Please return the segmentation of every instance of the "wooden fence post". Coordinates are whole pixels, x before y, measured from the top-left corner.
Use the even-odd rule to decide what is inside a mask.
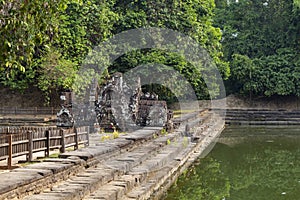
[[[89,146],[89,141],[90,143],[89,139],[89,135],[90,131],[89,126],[87,126],[87,132],[86,130],[87,133],[86,138],[87,136],[87,141],[86,146]]]
[[[60,153],[65,153],[65,133],[63,129],[60,129],[61,140],[61,144]]]
[[[27,133],[28,137],[28,149],[27,162],[31,162],[33,159],[33,133],[32,131],[28,131]]]
[[[45,142],[46,148],[45,153],[45,157],[49,157],[50,155],[50,131],[49,130],[45,130],[46,141]]]
[[[74,137],[75,143],[74,150],[77,150],[79,145],[77,144],[79,143],[78,138],[78,134],[77,129],[75,126],[74,129],[75,137],[74,135],[75,139]]]
[[[12,149],[12,134],[7,135],[8,137],[8,161],[7,166],[8,164],[8,169],[11,169],[12,165],[12,152],[13,154]]]

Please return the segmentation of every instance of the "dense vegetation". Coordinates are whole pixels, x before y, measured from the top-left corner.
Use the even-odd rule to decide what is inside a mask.
[[[227,81],[229,88],[233,91],[247,94],[271,96],[276,95],[295,95],[300,96],[300,84],[299,35],[299,22],[300,12],[297,6],[300,2],[289,0],[276,0],[263,2],[259,0],[241,0],[237,3],[224,0],[187,1],[177,0],[146,1],[96,0],[83,1],[79,0],[35,0],[31,1],[21,0],[16,1],[8,0],[0,0],[0,7],[0,72],[0,83],[5,86],[21,90],[31,86],[36,86],[48,96],[53,92],[66,88],[70,88],[73,83],[75,75],[88,52],[95,46],[116,34],[126,30],[142,27],[160,27],[176,30],[190,36],[207,50],[220,71],[224,79],[229,78],[231,67],[231,78]],[[180,56],[154,49],[131,52],[121,57],[109,68],[111,72],[116,71],[124,72],[140,64],[155,62],[170,66],[184,74],[194,87],[199,98],[207,98],[208,95],[205,84],[200,74],[194,73],[193,66]],[[162,89],[157,85],[157,92]]]
[[[221,28],[223,32],[223,37],[222,42],[224,49],[224,54],[231,67],[231,77],[228,83],[232,91],[257,96],[290,95],[295,95],[300,96],[300,86],[299,82],[300,78],[300,48],[299,44],[300,40],[300,11],[297,2],[290,0],[274,0],[270,1],[252,0],[239,0],[237,4],[234,0],[230,5],[221,0],[219,0],[216,12],[215,25]]]

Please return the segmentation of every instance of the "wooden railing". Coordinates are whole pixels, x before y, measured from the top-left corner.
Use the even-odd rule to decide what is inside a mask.
[[[0,129],[0,160],[7,159],[7,165],[9,169],[12,165],[12,158],[17,156],[26,155],[26,161],[32,161],[33,157],[33,153],[43,151],[45,152],[45,156],[48,157],[51,150],[59,149],[61,153],[64,153],[68,147],[74,147],[75,150],[79,148],[77,147],[82,144],[86,146],[89,145],[89,127],[80,127],[74,128],[64,129],[53,127],[54,128],[38,127],[20,127],[16,128],[6,127]]]
[[[48,107],[29,107],[25,108],[21,107],[0,107],[0,114],[5,115],[56,115],[60,108]]]

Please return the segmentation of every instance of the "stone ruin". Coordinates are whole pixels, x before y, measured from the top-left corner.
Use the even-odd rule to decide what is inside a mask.
[[[142,92],[141,86],[139,78],[137,78],[134,88],[130,88],[125,82],[121,73],[114,73],[104,86],[98,89],[95,101],[95,110],[99,127],[105,131],[110,131],[116,129],[124,131],[133,130],[139,127],[149,126],[170,127],[172,112],[168,110],[166,102],[158,100],[158,95],[149,92],[145,93]]]
[[[131,131],[140,128],[140,127],[151,126],[165,127],[167,129],[172,129],[172,124],[171,119],[173,115],[172,111],[168,110],[166,102],[158,100],[158,95],[149,92],[143,93],[141,88],[141,84],[138,77],[134,85],[134,86],[129,87],[123,79],[122,73],[115,73],[106,82],[103,86],[95,88],[93,89],[97,91],[90,94],[95,97],[92,101],[93,107],[88,106],[78,109],[72,101],[72,92],[64,92],[61,96],[62,103],[61,105],[62,109],[57,114],[57,127],[74,127],[75,120],[77,125],[80,124],[93,126],[93,125],[96,120],[102,130],[106,131],[120,130],[123,131]],[[78,110],[87,110],[87,113],[79,114],[81,113],[73,113],[71,109]],[[76,108],[72,108],[74,105]],[[74,118],[76,115],[76,121]]]
[[[56,123],[57,127],[73,127],[74,123],[74,118],[72,112],[72,97],[71,99],[72,93],[70,92],[63,92],[60,97],[60,98],[62,102],[61,107],[62,107],[60,111],[57,114],[57,121]]]

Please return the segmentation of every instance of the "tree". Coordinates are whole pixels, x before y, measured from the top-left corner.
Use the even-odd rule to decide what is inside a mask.
[[[20,90],[27,88],[29,85],[38,87],[46,94],[46,98],[49,99],[49,95],[55,90],[60,90],[64,88],[69,88],[72,83],[75,73],[91,48],[111,35],[111,30],[114,24],[114,19],[117,19],[111,9],[113,1],[89,1],[83,2],[79,0],[54,0],[50,1],[0,1],[1,18],[0,41],[3,45],[0,48],[0,69],[1,73],[0,78],[1,84]]]
[[[158,2],[153,0],[145,1],[94,0],[84,1],[77,0],[25,1],[1,1],[0,2],[0,34],[0,42],[5,45],[0,46],[0,69],[1,73],[0,78],[1,83],[14,88],[23,89],[31,85],[37,86],[48,94],[53,90],[52,84],[59,88],[67,86],[72,79],[74,71],[78,70],[90,50],[106,39],[113,35],[129,29],[143,27],[159,27],[173,29],[190,36],[208,51],[213,60],[217,65],[224,78],[228,78],[229,72],[228,63],[223,61],[220,42],[221,36],[220,30],[212,26],[212,20],[214,5],[214,0],[200,1],[193,0],[188,2],[177,0],[165,0]],[[154,61],[171,66],[185,75],[194,87],[199,97],[208,97],[205,85],[200,73],[195,73],[193,66],[181,57],[168,52],[159,51],[154,49],[127,53],[111,66],[114,71],[123,71],[141,63]],[[68,83],[62,82],[57,74],[51,77],[47,77],[47,71],[55,72],[62,71]],[[218,92],[216,85],[216,93]]]
[[[50,95],[53,91],[57,91],[68,88],[71,88],[75,76],[77,71],[76,66],[72,61],[64,59],[58,51],[54,49],[50,49],[46,51],[36,64],[38,65],[37,70],[38,68],[37,75],[38,73],[37,80],[37,84],[38,88],[44,92],[46,100],[45,102],[48,103],[50,102]]]
[[[33,69],[33,64],[36,58],[40,56],[41,51],[48,47],[48,45],[52,43],[57,34],[59,13],[65,9],[67,2],[65,1],[49,1],[43,0],[41,1],[0,1],[0,21],[1,19],[0,28],[0,43],[3,44],[0,48],[0,60],[1,82],[4,84],[12,87],[21,88],[27,87],[27,83],[35,76],[35,69]]]
[[[111,36],[113,27],[118,18],[117,14],[113,12],[111,7],[114,5],[114,2],[109,0],[98,1],[94,0],[82,2],[73,2],[69,3],[67,9],[61,13],[60,18],[61,23],[59,29],[58,37],[55,43],[55,46],[60,49],[62,53],[65,58],[77,63],[78,68],[82,62],[85,58],[87,54],[93,47],[97,46],[101,42]]]
[[[299,35],[300,27],[298,22],[300,16],[299,9],[292,0],[287,1],[279,0],[269,1],[263,2],[259,0],[240,0],[237,2],[232,2],[228,4],[221,0],[219,0],[219,6],[216,12],[216,25],[222,29],[223,35],[222,42],[226,59],[231,62],[232,75],[229,81],[229,85],[234,86],[239,85],[239,87],[232,88],[234,91],[248,94],[253,92],[257,95],[269,96],[276,95],[299,95],[299,88],[297,78],[299,81],[299,44],[300,40]],[[251,68],[251,78],[249,70]]]
[[[198,1],[194,0],[187,2],[179,0],[168,0],[158,1],[151,0],[147,1],[117,1],[114,10],[119,14],[120,18],[115,27],[114,34],[130,29],[144,27],[146,26],[166,28],[178,31],[191,37],[207,50],[223,76],[226,79],[229,75],[229,68],[228,64],[222,60],[222,54],[220,42],[221,37],[221,33],[219,29],[212,26],[212,20],[214,5],[214,1]],[[201,73],[197,73],[195,69],[198,66],[193,66],[181,57],[168,52],[155,49],[147,50],[139,50],[126,54],[113,64],[110,69],[112,70],[125,72],[125,71],[141,64],[154,62],[164,64],[172,67],[182,73],[189,81],[193,86],[198,98],[208,98],[209,95],[202,77],[201,78]],[[156,92],[162,91],[163,89],[159,87],[156,87]],[[161,94],[159,95],[168,98],[166,94]],[[216,87],[216,94],[218,89]]]

